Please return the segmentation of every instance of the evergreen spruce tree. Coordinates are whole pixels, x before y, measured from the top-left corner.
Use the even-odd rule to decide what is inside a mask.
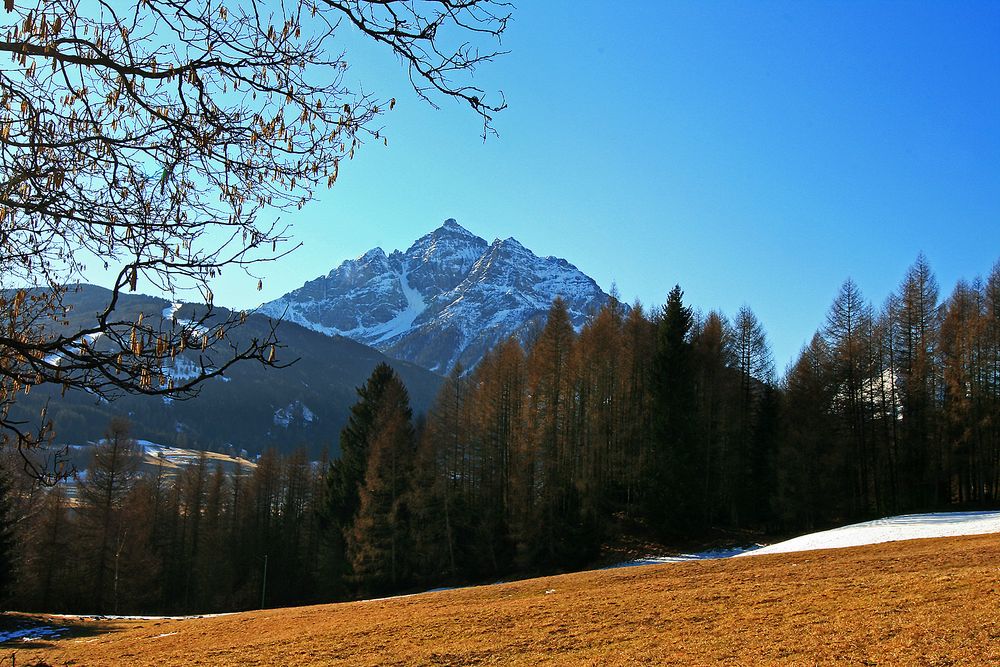
[[[384,362],[378,364],[364,385],[357,389],[358,401],[352,406],[348,421],[340,435],[340,456],[332,462],[327,473],[326,484],[319,512],[322,535],[320,548],[321,562],[319,568],[322,589],[336,594],[344,592],[344,584],[350,573],[346,542],[356,517],[359,505],[359,491],[365,480],[375,417],[381,403],[386,387],[396,376],[392,368]]]
[[[364,484],[359,490],[358,513],[348,537],[347,545],[354,578],[361,593],[372,594],[393,591],[409,583],[412,569],[410,488],[415,454],[415,440],[408,394],[401,381],[394,374],[386,384],[374,412],[369,441],[369,451]]]
[[[774,385],[767,383],[761,385],[761,395],[754,416],[753,430],[747,454],[745,480],[743,487],[744,497],[744,506],[742,514],[746,525],[766,530],[773,530],[777,528],[773,499],[777,485],[778,451],[780,445],[781,405],[781,393]]]
[[[437,442],[435,437],[425,435],[420,438],[413,469],[413,482],[410,489],[408,502],[412,517],[410,542],[414,548],[413,571],[415,580],[424,585],[432,585],[439,581],[447,581],[454,578],[457,572],[455,533],[454,500],[450,493],[438,459]]]
[[[387,385],[396,378],[396,374],[388,364],[383,362],[378,364],[363,387],[357,389],[358,401],[352,406],[348,421],[340,435],[340,457],[332,462],[328,478],[327,509],[330,519],[343,528],[350,524],[357,512],[359,503],[359,488],[364,482],[375,418]]]
[[[703,475],[701,458],[696,449],[695,387],[693,358],[689,336],[693,321],[692,310],[683,304],[683,291],[676,285],[670,292],[657,326],[657,340],[652,366],[652,441],[646,467],[644,502],[647,516],[653,529],[663,534],[685,534],[698,528],[697,521],[701,514],[697,506],[702,497],[699,488]]]

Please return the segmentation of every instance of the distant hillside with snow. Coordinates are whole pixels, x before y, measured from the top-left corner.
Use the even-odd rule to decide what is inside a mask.
[[[82,443],[102,437],[111,416],[127,416],[132,424],[132,435],[172,447],[239,453],[244,449],[251,456],[272,447],[286,452],[303,446],[315,457],[325,450],[338,452],[339,435],[352,405],[357,401],[356,388],[364,383],[378,362],[390,363],[406,384],[416,413],[429,409],[443,379],[414,364],[395,360],[370,347],[343,337],[329,337],[287,322],[280,325],[278,335],[282,345],[277,351],[277,362],[295,362],[283,369],[269,369],[252,362],[237,363],[222,376],[203,382],[199,396],[190,400],[128,395],[108,404],[85,392],[71,391],[61,398],[59,389],[45,385],[18,399],[10,417],[31,423],[48,401],[47,415],[55,421],[56,443]],[[174,304],[164,299],[142,295],[122,294],[115,315],[126,321],[135,321],[141,311],[147,321],[158,319],[194,320],[206,310],[203,304]],[[109,291],[98,286],[84,285],[69,292],[64,299],[71,307],[71,325],[86,322],[107,303]],[[177,381],[197,376],[199,359],[191,350],[181,354],[164,370],[164,375]],[[264,339],[271,324],[265,317],[250,314],[243,325],[232,331],[237,340]],[[214,321],[223,321],[229,311],[217,307]],[[97,337],[92,343],[99,347],[107,342]]]
[[[272,302],[261,305],[260,313],[296,323],[328,335],[341,335],[374,347],[392,357],[409,361],[438,373],[446,373],[457,363],[471,369],[493,345],[511,336],[524,334],[543,319],[556,296],[565,299],[574,325],[579,327],[610,298],[594,281],[564,259],[537,256],[513,238],[488,242],[449,219],[439,228],[417,240],[408,250],[388,253],[377,247]]]

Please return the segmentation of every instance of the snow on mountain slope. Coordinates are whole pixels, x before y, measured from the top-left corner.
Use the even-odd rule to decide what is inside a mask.
[[[264,304],[259,311],[269,316],[282,318],[329,335],[342,335],[373,346],[391,356],[413,362],[439,373],[446,373],[457,363],[471,369],[491,346],[512,335],[523,334],[542,319],[557,295],[566,301],[574,326],[581,327],[590,313],[600,308],[609,298],[594,281],[564,259],[537,256],[514,239],[496,240],[490,244],[449,219],[439,228],[417,240],[408,250],[387,255],[378,247],[274,301]]]
[[[409,305],[403,292],[399,274],[381,248],[374,248],[357,259],[346,261],[326,276],[308,282],[301,288],[261,307],[260,314],[281,318],[329,335],[339,334],[366,342],[380,336],[381,328]]]

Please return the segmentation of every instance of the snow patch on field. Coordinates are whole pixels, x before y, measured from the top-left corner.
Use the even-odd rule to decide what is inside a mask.
[[[749,556],[851,547],[914,539],[1000,533],[1000,511],[976,511],[917,514],[894,516],[809,534],[771,545],[753,545],[666,556],[649,556],[613,565],[608,569],[615,568]]]
[[[831,530],[809,534],[758,549],[747,555],[782,553],[858,546],[914,539],[1000,533],[1000,511],[978,511],[972,512],[930,513],[895,516],[846,526]]]
[[[214,618],[232,615],[240,612],[225,612],[219,613],[177,616],[137,615],[75,614],[49,614],[48,617],[71,620],[118,620],[141,621],[184,620]]]
[[[728,558],[749,553],[760,548],[760,545],[747,545],[749,546],[734,547],[722,549],[713,549],[701,552],[679,554],[668,556],[649,556],[611,566],[612,568],[629,567],[668,563],[685,562],[699,560],[711,560]]]
[[[45,625],[36,625],[28,627],[24,627],[8,630],[0,630],[0,644],[12,642],[27,642],[36,641],[42,639],[53,639],[58,637],[68,630],[68,628]]]

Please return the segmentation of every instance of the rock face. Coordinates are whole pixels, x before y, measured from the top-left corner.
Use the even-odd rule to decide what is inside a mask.
[[[594,281],[564,259],[537,256],[513,238],[488,243],[450,219],[439,228],[417,240],[407,251],[388,254],[377,247],[274,301],[262,305],[259,312],[330,335],[342,335],[371,346],[392,357],[413,362],[437,373],[447,373],[458,363],[471,369],[494,344],[512,335],[525,335],[543,319],[556,296],[564,298],[574,325],[580,328],[590,313],[599,309],[610,298]]]

